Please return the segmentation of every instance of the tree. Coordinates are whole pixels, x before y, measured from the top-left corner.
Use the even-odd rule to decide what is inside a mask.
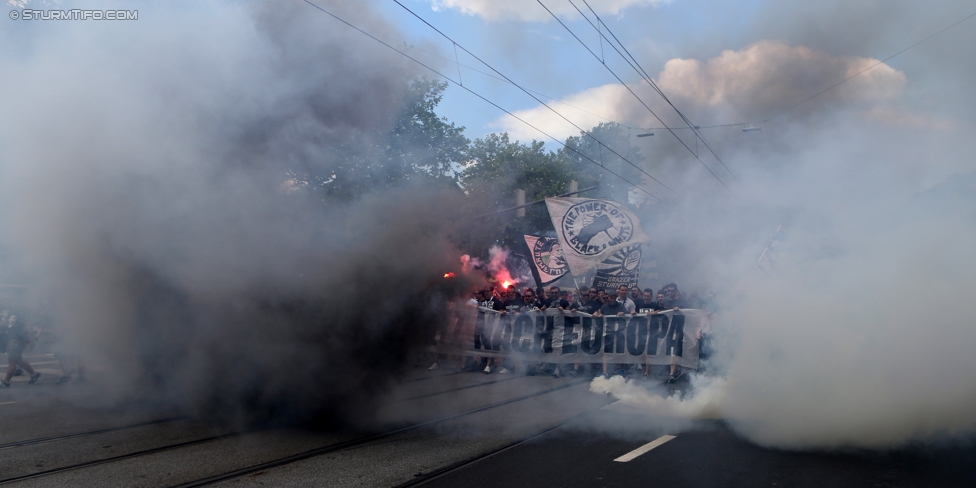
[[[293,165],[289,173],[296,185],[323,194],[326,200],[349,201],[367,192],[378,191],[410,182],[457,188],[457,168],[464,163],[469,142],[463,133],[464,129],[436,115],[434,110],[442,98],[446,83],[420,78],[409,82],[404,88],[403,104],[391,122],[376,124],[372,130],[347,132],[314,148],[315,154],[301,154],[295,159],[301,162]]]
[[[565,162],[571,172],[576,175],[581,187],[600,185],[595,196],[627,203],[630,188],[641,183],[641,172],[623,160],[621,156],[639,167],[646,166],[646,161],[639,148],[630,145],[629,135],[626,128],[615,123],[601,123],[588,132],[592,137],[584,134],[567,138],[565,147],[559,150],[558,157]],[[624,181],[620,178],[609,173],[607,169],[619,175],[629,181]],[[606,169],[596,166],[594,162],[602,164]]]
[[[511,141],[506,133],[489,135],[482,139],[477,139],[470,145],[467,153],[469,160],[460,176],[460,182],[470,200],[473,211],[468,213],[471,218],[490,212],[514,206],[516,189],[525,189],[527,202],[565,193],[569,183],[575,176],[563,161],[553,153],[545,150],[543,142],[533,141],[529,145]],[[496,243],[512,247],[521,247],[522,234],[533,234],[553,229],[545,205],[536,205],[526,208],[526,218],[515,218],[515,211],[491,215],[470,223],[464,245],[472,252],[481,255],[487,254],[487,248]]]
[[[422,78],[410,83],[404,106],[390,135],[387,155],[395,166],[408,169],[407,173],[433,178],[441,178],[448,175],[456,181],[458,177],[456,169],[467,161],[466,152],[470,141],[463,135],[464,128],[448,122],[446,118],[438,117],[434,110],[440,102],[447,83],[427,80]]]
[[[527,203],[566,193],[571,180],[579,181],[579,188],[598,187],[585,195],[627,202],[631,185],[593,163],[599,163],[635,184],[641,183],[640,172],[621,158],[621,156],[639,166],[645,161],[639,149],[631,145],[625,128],[615,123],[602,123],[590,131],[591,137],[585,134],[569,137],[565,147],[554,153],[546,151],[543,142],[533,141],[528,144],[510,141],[507,134],[491,134],[470,144],[467,153],[468,161],[460,175],[460,182],[476,211],[467,212],[471,218],[480,217],[477,222],[472,222],[464,233],[463,245],[472,252],[483,256],[491,244],[496,243],[521,248],[522,235],[543,233],[554,230],[545,205],[528,206],[525,219],[514,218],[514,211],[483,217],[486,213],[514,206],[516,189],[525,189]]]

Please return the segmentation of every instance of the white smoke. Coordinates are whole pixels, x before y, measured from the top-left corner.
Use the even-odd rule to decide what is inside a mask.
[[[679,194],[670,206],[658,205],[641,217],[648,227],[660,277],[654,288],[674,280],[685,293],[716,291],[722,308],[715,335],[720,346],[714,366],[723,373],[721,381],[694,385],[697,393],[685,400],[660,398],[632,383],[594,383],[594,388],[651,411],[692,418],[714,411],[740,434],[760,444],[785,448],[896,447],[912,442],[971,436],[976,428],[976,389],[971,380],[976,368],[976,306],[969,296],[976,287],[976,173],[973,117],[959,117],[956,108],[912,101],[913,74],[882,66],[764,125],[761,132],[744,134],[738,128],[705,133],[740,182],[731,178],[711,156],[703,158],[732,190],[727,191],[680,147],[661,143],[658,164],[651,172],[680,183]],[[737,121],[791,105],[874,62],[863,58],[837,58],[779,43],[764,42],[705,61],[678,60],[668,63],[661,80],[690,113],[719,113]],[[787,236],[772,268],[754,269],[766,241],[782,224]]]

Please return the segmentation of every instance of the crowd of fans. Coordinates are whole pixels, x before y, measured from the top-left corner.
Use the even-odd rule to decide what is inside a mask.
[[[650,288],[629,287],[625,285],[609,290],[596,287],[564,290],[557,286],[535,289],[526,287],[520,292],[515,286],[482,289],[473,292],[467,303],[468,307],[479,307],[497,311],[501,313],[521,313],[551,309],[582,312],[595,316],[618,316],[651,315],[664,311],[694,308],[703,309],[709,316],[714,310],[714,294],[709,294],[702,299],[696,296],[686,299],[675,283],[668,283],[657,294]],[[573,364],[571,368],[554,364],[521,365],[515,358],[486,358],[468,357],[459,359],[457,370],[462,371],[507,374],[518,371],[527,375],[548,374],[558,377],[563,374],[575,376],[586,373],[608,377],[613,373],[627,375],[643,373],[645,380],[651,376],[651,366],[609,365],[605,360],[599,370],[593,365]],[[706,357],[708,328],[697,332],[697,339],[701,342],[700,357]],[[474,349],[481,349],[487,341],[482,335],[483,331],[474,328]],[[674,382],[682,376],[681,368],[670,365],[668,382]],[[440,356],[428,369],[437,369],[444,358]]]
[[[655,295],[651,288],[641,289],[635,286],[629,288],[625,285],[620,285],[616,290],[607,290],[595,287],[584,287],[578,290],[564,290],[556,286],[545,289],[526,288],[521,293],[513,286],[505,288],[489,288],[473,292],[470,304],[498,311],[521,312],[551,308],[578,311],[594,315],[619,315],[640,313],[645,314],[658,311],[676,308],[698,308],[709,310],[713,308],[714,295],[710,294],[703,298],[695,296],[689,299],[685,298],[675,283],[668,283]]]

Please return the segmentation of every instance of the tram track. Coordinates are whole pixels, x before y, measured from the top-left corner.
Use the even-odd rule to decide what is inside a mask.
[[[50,442],[89,436],[147,426],[187,419],[185,416],[178,416],[130,424],[125,425],[63,435],[42,437],[0,444],[0,450],[5,450],[19,447],[23,447]]]
[[[0,485],[14,483],[44,477],[69,471],[91,467],[158,453],[197,445],[237,436],[244,434],[241,432],[236,432],[214,436],[148,449],[111,457],[69,465],[48,470],[13,477],[0,480]]]
[[[506,378],[478,383],[446,390],[419,395],[396,400],[388,404],[390,405],[415,400],[437,396],[469,389],[477,388],[522,378],[522,376],[513,375],[513,376]]]
[[[444,422],[526,400],[586,383],[589,379],[577,381],[475,408],[462,412],[380,433],[331,444],[289,456],[216,475],[172,486],[171,488],[190,488],[203,486],[232,479],[319,456],[363,445],[399,434]]]
[[[272,460],[174,485],[176,487],[191,487],[208,485],[335,452],[366,445],[389,437],[442,423],[531,399],[586,383],[590,379],[582,379],[522,395],[433,419],[344,441],[330,443],[322,446]],[[42,471],[7,477],[0,480],[1,486],[94,467],[186,448],[248,434],[256,431],[243,431],[209,436],[140,450],[115,456],[75,463]],[[180,420],[187,417],[166,418],[56,436],[39,437],[0,445],[0,450],[22,447],[119,431]],[[440,395],[459,390],[464,390],[517,378],[513,377],[423,395],[419,397]],[[533,437],[518,442],[526,442]],[[512,448],[515,444],[506,447]]]

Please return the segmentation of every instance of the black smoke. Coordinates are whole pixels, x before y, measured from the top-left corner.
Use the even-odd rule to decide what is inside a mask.
[[[67,331],[70,347],[94,364],[109,365],[95,380],[99,395],[142,396],[179,406],[186,412],[248,424],[269,422],[329,425],[368,421],[372,395],[402,373],[404,364],[445,317],[442,307],[462,289],[461,280],[444,280],[443,273],[458,268],[460,256],[445,237],[460,191],[421,182],[383,184],[376,150],[402,108],[409,81],[420,75],[407,61],[304,4],[211,2],[176,7],[146,5],[134,22],[12,24],[7,35],[18,52],[0,62],[3,93],[14,94],[3,102],[3,240],[17,266],[57,300],[56,322]],[[396,38],[397,30],[362,3],[321,2],[360,27]],[[340,181],[361,191],[328,193],[327,187]]]

